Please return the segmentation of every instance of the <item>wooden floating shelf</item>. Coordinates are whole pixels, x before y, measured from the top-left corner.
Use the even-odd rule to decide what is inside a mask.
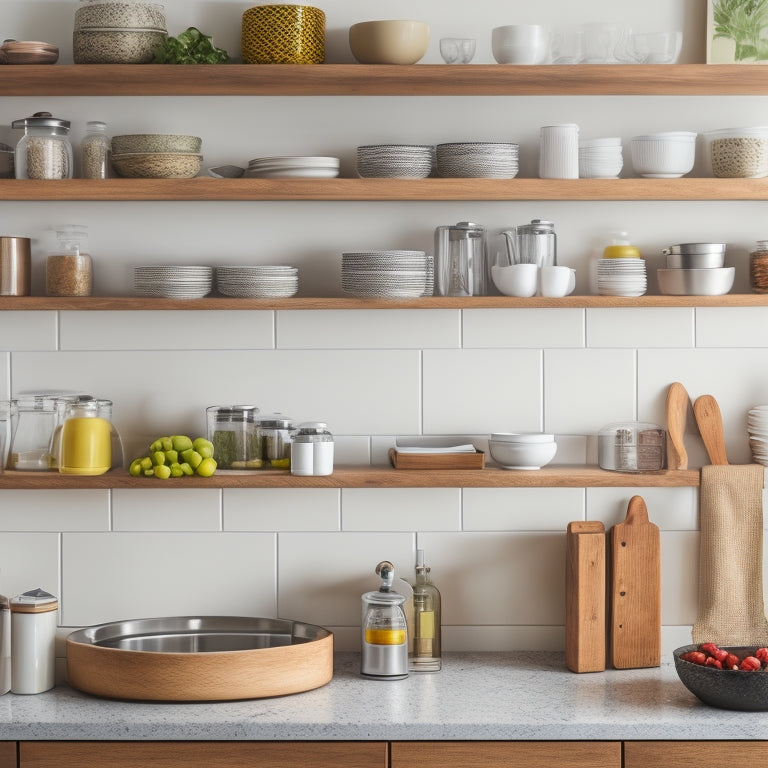
[[[0,199],[24,201],[377,201],[545,201],[699,201],[768,200],[768,179],[720,179],[703,177],[666,179],[629,178],[621,179],[549,179],[527,178],[498,179],[455,178],[401,179],[368,178],[302,179],[218,179],[207,175],[189,179],[130,179],[0,180]]]
[[[595,466],[548,466],[536,471],[513,471],[492,467],[479,470],[399,470],[386,466],[339,466],[331,476],[300,477],[274,470],[259,472],[220,470],[211,478],[188,477],[163,481],[152,478],[134,478],[125,471],[112,471],[96,477],[63,476],[55,472],[30,472],[6,471],[0,474],[0,489],[49,490],[195,488],[320,488],[499,487],[692,487],[699,486],[699,470],[669,470],[651,473],[625,473],[605,471]]]
[[[768,95],[768,72],[763,66],[690,64],[668,65],[561,65],[529,66],[486,64],[451,66],[441,64],[393,65],[330,64],[316,65],[254,65],[240,64],[218,65],[56,65],[51,66],[19,65],[1,67],[0,75],[0,96],[80,96],[229,95],[242,96],[275,95],[298,96],[338,95],[465,95],[469,96],[538,95]]]
[[[519,298],[502,296],[452,297],[425,297],[410,299],[390,299],[327,297],[252,298],[209,297],[198,299],[177,299],[130,297],[41,297],[35,296],[13,297],[0,297],[0,311],[210,311],[261,310],[265,311],[407,309],[415,310],[568,308],[584,309],[646,307],[666,308],[677,307],[768,307],[768,295],[754,294],[727,294],[720,296],[688,296],[646,295],[639,297],[622,297],[587,295],[572,295],[561,298],[547,298],[543,297]]]

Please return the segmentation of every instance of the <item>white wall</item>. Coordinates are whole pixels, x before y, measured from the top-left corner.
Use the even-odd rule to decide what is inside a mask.
[[[640,419],[664,423],[663,404],[669,382],[682,380],[693,397],[709,391],[721,402],[731,461],[750,461],[744,423],[747,407],[768,401],[768,309],[479,310],[319,312],[41,312],[0,314],[0,399],[28,389],[79,389],[110,398],[130,455],[159,433],[203,431],[206,405],[246,401],[302,419],[326,419],[336,436],[339,463],[382,463],[396,434],[466,434],[543,429],[558,434],[561,462],[595,461],[593,434],[610,421]],[[356,649],[361,593],[375,585],[374,565],[385,557],[409,574],[417,546],[423,548],[444,596],[445,649],[563,648],[564,530],[571,519],[599,519],[609,526],[623,519],[629,497],[641,492],[662,532],[665,649],[688,642],[696,608],[698,556],[697,492],[690,489],[411,489],[169,491],[159,483],[146,490],[5,492],[0,493],[0,590],[11,595],[39,585],[60,596],[62,628],[140,616],[217,613],[285,616],[323,624],[337,631],[337,648]],[[737,265],[737,291],[748,291],[747,252],[765,234],[764,203],[486,202],[369,203],[365,202],[104,203],[4,202],[0,208],[0,232],[33,237],[37,294],[50,226],[72,221],[89,226],[99,295],[128,294],[134,265],[142,263],[291,263],[300,266],[301,295],[339,295],[340,252],[360,248],[431,248],[434,227],[466,219],[483,223],[493,232],[535,217],[552,218],[558,231],[560,261],[577,268],[579,293],[589,292],[588,266],[616,227],[627,228],[649,261],[652,291],[663,245],[709,239],[729,242],[729,263]],[[550,122],[578,122],[584,136],[623,136],[663,129],[708,129],[765,122],[766,98],[478,97],[61,98],[4,98],[0,103],[0,140],[17,141],[9,123],[42,109],[71,120],[76,143],[89,119],[107,120],[111,133],[184,132],[202,136],[206,167],[271,154],[332,154],[343,158],[342,175],[353,175],[355,146],[366,143],[512,139],[521,142],[521,176],[534,176],[538,127]],[[704,4],[693,0],[630,2],[549,0],[533,5],[485,0],[472,3],[419,2],[417,16],[432,23],[433,38],[426,61],[439,62],[437,39],[458,32],[478,36],[478,62],[490,62],[490,28],[502,23],[540,21],[551,26],[598,20],[622,21],[640,30],[684,29],[683,62],[704,61]],[[56,42],[68,62],[74,1],[4,0],[4,36]],[[195,24],[236,55],[243,3],[166,0],[170,33]],[[356,20],[413,15],[413,3],[336,0],[328,5],[328,61],[349,61],[345,29]],[[705,462],[700,440],[687,437],[693,466]]]

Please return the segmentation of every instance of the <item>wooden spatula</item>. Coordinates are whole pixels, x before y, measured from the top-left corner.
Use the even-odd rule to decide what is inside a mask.
[[[611,530],[610,629],[610,659],[613,666],[618,669],[660,666],[661,656],[661,588],[660,535],[658,527],[649,521],[645,500],[637,495],[631,498],[624,522],[613,526]]]
[[[689,400],[689,396],[683,385],[677,381],[670,385],[667,395],[666,405],[667,423],[667,465],[669,469],[678,470],[684,470],[688,468],[688,457],[684,443],[684,436]]]
[[[695,400],[693,407],[695,418],[711,463],[715,465],[725,465],[729,464],[727,457],[721,412],[718,403],[712,395],[702,395]]]

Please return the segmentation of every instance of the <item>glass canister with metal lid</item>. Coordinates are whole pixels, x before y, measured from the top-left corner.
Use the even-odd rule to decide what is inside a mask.
[[[58,397],[54,394],[30,394],[21,395],[10,403],[16,409],[18,421],[14,432],[11,438],[7,466],[9,470],[30,471],[47,471],[56,469],[56,462],[52,453],[52,442],[57,420],[57,405]]]
[[[258,438],[256,421],[259,410],[255,405],[233,405],[229,406],[211,406],[206,409],[208,438],[214,447],[214,457],[219,469],[259,469],[262,465],[261,446]]]
[[[15,174],[17,179],[67,179],[73,177],[73,151],[69,137],[70,121],[53,117],[50,112],[38,112],[30,117],[12,121],[12,129],[24,129],[24,135],[18,142],[15,152]]]
[[[263,469],[291,469],[291,454],[292,432],[295,427],[293,420],[280,413],[272,413],[260,417],[257,422],[257,431],[260,448]]]
[[[486,230],[484,226],[469,222],[460,222],[455,225],[437,227],[435,231],[435,252],[437,288],[439,294],[445,296],[466,296],[487,295],[490,283],[490,275],[487,248]]]

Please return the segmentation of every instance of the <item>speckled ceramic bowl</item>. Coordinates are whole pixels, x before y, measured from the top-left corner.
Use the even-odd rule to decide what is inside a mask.
[[[155,29],[166,29],[166,22],[163,6],[159,4],[140,2],[114,2],[95,0],[81,0],[80,7],[75,11],[74,24],[74,30],[98,28]]]
[[[193,178],[199,174],[202,162],[202,156],[194,153],[125,153],[112,156],[112,162],[115,172],[120,176],[130,178]]]
[[[681,681],[687,689],[704,703],[714,707],[732,710],[747,711],[768,711],[768,670],[764,669],[758,671],[724,670],[704,666],[683,660],[681,656],[686,653],[698,649],[699,645],[688,645],[676,649],[673,653],[675,667]],[[738,647],[723,646],[724,650],[735,653],[740,659],[755,652],[757,646]]]
[[[194,136],[173,134],[131,134],[112,136],[112,150],[113,154],[136,153],[176,152],[193,153],[200,153],[202,145],[202,138]]]
[[[75,64],[141,64],[153,62],[154,51],[167,38],[167,31],[144,29],[139,30],[121,29],[87,29],[73,31],[73,59]]]

